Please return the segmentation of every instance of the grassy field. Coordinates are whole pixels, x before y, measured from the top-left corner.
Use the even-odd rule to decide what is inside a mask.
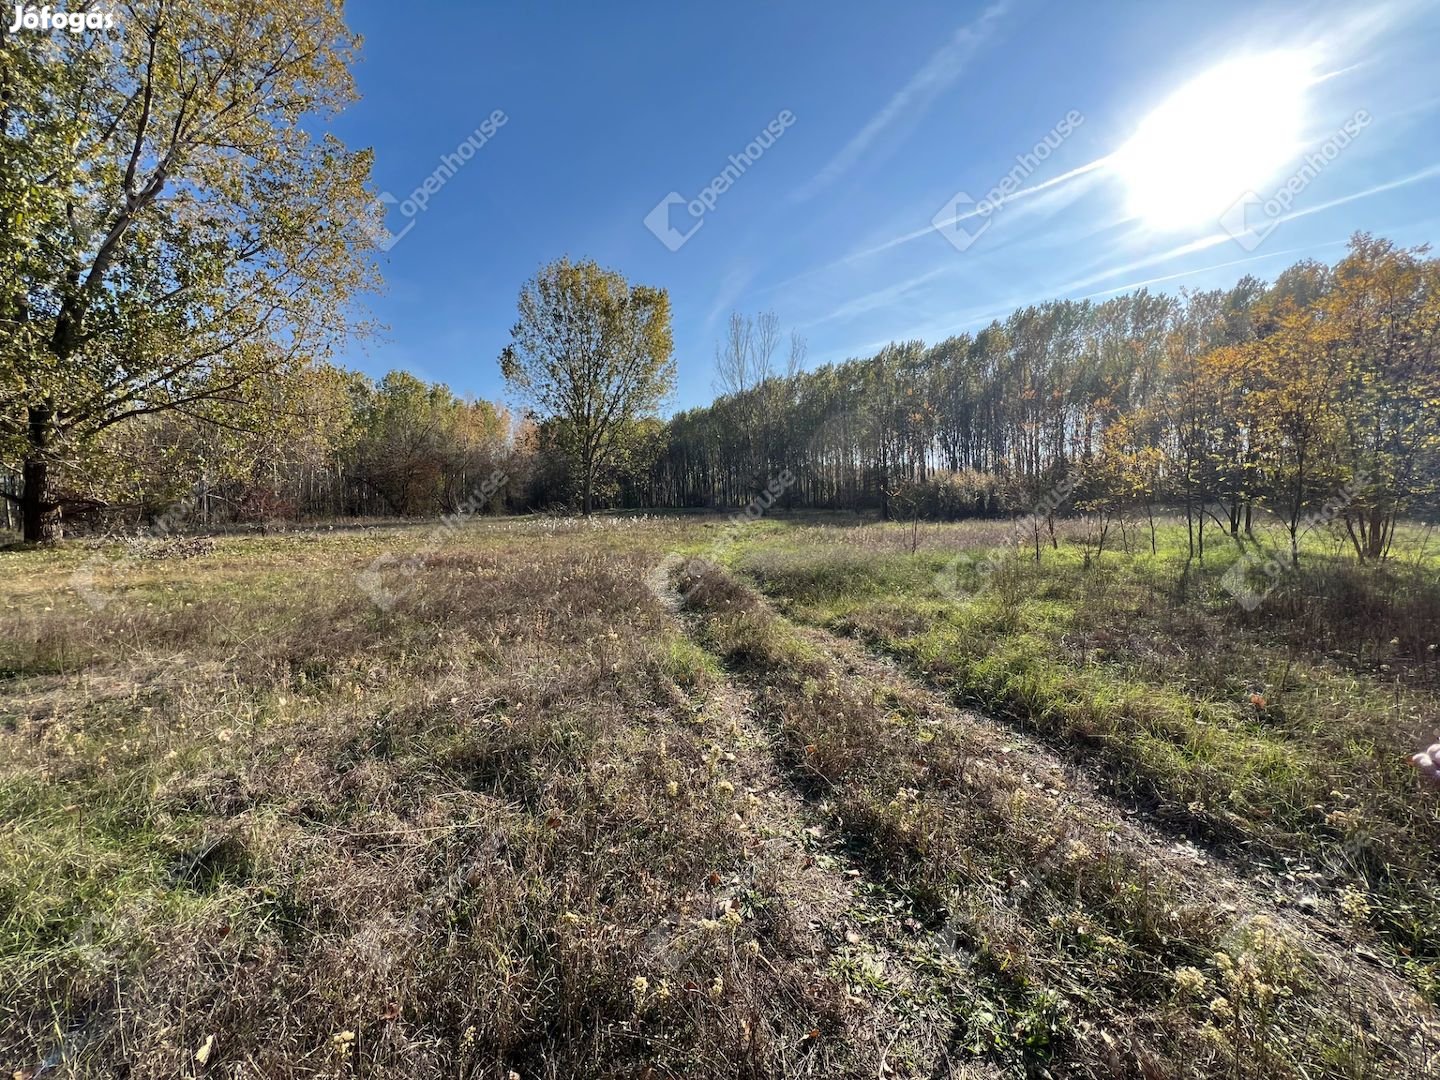
[[[442,533],[425,525],[0,553],[0,1076],[299,1077],[1063,1076],[1422,1077],[1440,1070],[1440,793],[1422,788],[1404,758],[1440,735],[1440,579],[1418,529],[1404,535],[1390,567],[1364,570],[1319,544],[1250,611],[1221,586],[1236,553],[1226,540],[1187,570],[1175,525],[1098,554],[1084,526],[1066,525],[1040,558],[996,554],[1011,536],[1005,523],[911,527],[813,518],[766,520],[736,531],[721,517],[484,520]]]

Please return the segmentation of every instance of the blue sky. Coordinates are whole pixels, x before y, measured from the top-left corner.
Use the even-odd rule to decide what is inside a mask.
[[[1160,290],[1232,284],[1244,272],[1267,278],[1302,256],[1334,261],[1357,228],[1413,245],[1433,240],[1440,222],[1440,5],[1410,0],[1391,3],[1004,3],[742,2],[720,5],[350,1],[348,20],[366,39],[356,76],[363,99],[334,124],[348,145],[374,147],[376,187],[396,197],[385,224],[403,237],[380,260],[387,288],[367,303],[386,331],[342,360],[375,375],[399,367],[481,397],[506,398],[496,359],[507,340],[519,287],[542,263],[563,254],[592,259],[671,292],[679,377],[674,409],[712,399],[714,348],[727,312],[771,310],[808,340],[810,365],[871,353],[889,340],[939,340],[1039,299],[1110,295],[1145,282]],[[698,219],[678,204],[669,221],[690,236],[672,252],[645,224],[671,191],[690,201],[750,146],[750,161]],[[399,205],[497,109],[507,120],[413,215]],[[1218,212],[1250,190],[1257,195],[1237,241]],[[786,111],[792,119],[767,146],[753,142]],[[1197,78],[1202,82],[1146,125],[1146,117]],[[1289,182],[1288,208],[1274,199]]]

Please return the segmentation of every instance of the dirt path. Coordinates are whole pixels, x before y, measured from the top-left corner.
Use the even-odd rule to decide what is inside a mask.
[[[946,694],[855,640],[788,619],[763,597],[759,600],[770,614],[842,672],[931,728],[944,729],[966,753],[960,782],[1000,790],[1022,789],[1041,802],[1054,835],[1071,837],[1086,846],[1108,845],[1147,874],[1168,882],[1188,906],[1215,913],[1230,927],[1221,946],[1234,953],[1253,928],[1263,925],[1308,956],[1316,973],[1314,1009],[1358,1020],[1368,1039],[1411,1067],[1410,1075],[1433,1075],[1440,1063],[1440,1023],[1382,947],[1316,894],[1302,874],[1284,876],[1202,849],[1146,815],[1145,811],[1107,794],[1095,775],[1008,724],[953,705]],[[815,828],[816,811],[799,797],[779,766],[777,736],[758,721],[752,692],[730,679],[725,694],[743,695],[726,706],[743,737],[754,785],[768,792],[786,792],[771,820],[784,832]],[[888,963],[892,955],[915,971],[933,957],[933,940],[922,934],[901,945],[862,936],[858,943]],[[832,874],[786,884],[797,896],[809,889],[828,890],[835,910],[855,911],[856,889],[835,890]],[[684,627],[690,619],[669,581],[674,559],[654,571],[652,585]],[[879,896],[888,892],[885,881],[862,878],[864,871],[840,861],[844,876],[873,885]],[[1022,878],[1044,870],[1017,865],[1012,872]],[[839,838],[822,831],[819,835],[838,851]]]
[[[1440,1021],[1368,932],[1359,932],[1332,905],[1311,894],[1299,876],[1281,877],[1261,869],[1246,877],[1234,864],[1146,819],[1142,812],[1107,795],[1082,766],[1062,760],[1039,741],[1016,731],[1011,725],[953,705],[945,694],[904,670],[890,658],[873,653],[856,640],[786,619],[796,634],[840,663],[846,673],[884,690],[931,725],[943,725],[956,732],[972,756],[968,769],[989,769],[1016,778],[1050,803],[1055,818],[1087,823],[1146,864],[1164,869],[1179,882],[1191,903],[1216,905],[1242,927],[1262,915],[1314,958],[1326,983],[1357,1010],[1385,1019],[1384,1030],[1372,1033],[1387,1040],[1398,1058],[1422,1055],[1428,1068],[1440,1069]]]
[[[1000,1076],[999,1070],[972,1060],[955,1060],[953,1007],[955,997],[968,991],[970,959],[960,953],[936,956],[927,937],[918,937],[908,901],[872,875],[846,851],[845,841],[827,821],[824,803],[815,806],[781,765],[774,732],[763,722],[753,686],[728,675],[708,697],[699,720],[708,736],[725,748],[723,761],[746,805],[746,827],[753,832],[751,860],[740,872],[714,887],[720,901],[750,893],[773,894],[783,906],[784,934],[824,972],[841,975],[850,987],[851,1003],[863,1018],[857,1026],[874,1050],[877,1077],[908,1075],[950,1078]],[[670,557],[649,573],[645,582],[685,633],[694,639],[692,621],[669,577],[677,559]]]
[[[1241,867],[1237,861],[1195,843],[1128,802],[1108,794],[1085,766],[1060,756],[1039,739],[1018,730],[1014,724],[954,705],[946,694],[905,669],[892,658],[871,650],[859,641],[820,628],[787,620],[801,638],[835,658],[847,672],[891,693],[919,718],[957,731],[980,765],[1017,775],[1027,785],[1062,809],[1116,834],[1123,843],[1168,866],[1206,883],[1206,895],[1222,892],[1250,898],[1251,906],[1282,908],[1323,936],[1353,940],[1355,932],[1332,906],[1323,903],[1307,889],[1305,875],[1279,877],[1263,868]]]

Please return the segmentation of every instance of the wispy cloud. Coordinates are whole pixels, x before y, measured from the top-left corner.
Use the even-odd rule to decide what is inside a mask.
[[[1049,300],[1066,298],[1079,301],[1094,299],[1159,284],[1173,282],[1219,270],[1287,256],[1305,255],[1331,247],[1344,245],[1345,239],[1332,242],[1280,250],[1191,268],[1175,273],[1128,282],[1083,295],[1072,295],[1069,287],[1062,285],[1031,295],[1016,296],[977,307],[961,313],[918,325],[911,325],[860,349],[856,355],[869,355],[885,345],[896,341],[916,339],[934,343],[956,334],[979,329],[995,321],[1002,321],[1019,309]]]
[[[755,275],[752,267],[743,264],[733,266],[724,274],[718,291],[705,317],[704,329],[709,332],[721,316],[728,314],[738,300],[744,295]]]
[[[1023,189],[1019,189],[1009,196],[990,201],[987,206],[958,215],[953,219],[956,224],[984,215],[989,215],[1010,204],[1072,183],[1090,175],[1107,164],[1112,158],[1106,156],[1070,170],[1061,175]],[[838,264],[849,263],[873,256],[910,242],[936,234],[934,224],[927,225],[878,244],[849,254],[838,260]],[[1077,192],[1070,192],[1061,202],[1069,202]]]
[[[821,317],[802,324],[801,328],[806,329],[839,319],[844,319],[884,307],[944,273],[949,268],[941,266],[901,282],[852,298]]]
[[[994,26],[1005,14],[1009,5],[1008,0],[1004,0],[984,10],[979,18],[957,30],[949,42],[934,54],[889,101],[881,110],[870,119],[814,177],[791,196],[796,203],[806,201],[850,170],[878,137],[900,119],[915,123],[934,100],[960,76],[969,62],[992,33]]]
[[[1188,268],[1171,273],[1127,281],[1077,295],[1077,290],[1138,268],[1153,265],[1216,246],[1232,238],[1226,234],[1216,234],[1172,248],[1153,257],[1138,260],[1048,288],[1036,294],[992,302],[943,319],[897,329],[891,335],[859,348],[853,355],[869,355],[893,341],[917,339],[934,343],[954,334],[973,330],[1005,318],[1019,308],[1050,299],[1092,300],[1159,285],[1174,283],[1219,271],[1278,259],[1311,256],[1321,251],[1346,245],[1348,238],[1273,250]],[[1321,205],[1292,213],[1279,220],[1291,220],[1440,175],[1440,163],[1408,176],[1338,198]],[[884,307],[885,293],[906,293],[935,274],[924,274],[889,290],[879,290],[844,305],[816,323]],[[1408,223],[1406,227],[1433,228],[1434,220]]]
[[[1347,240],[1336,240],[1309,246],[1284,249],[1192,268],[1178,272],[1125,283],[1071,298],[1075,300],[1088,300],[1176,281],[1206,273],[1286,256],[1311,254],[1316,251],[1346,244]]]
[[[1026,209],[1042,213],[1056,212],[1080,197],[1110,158],[1104,157],[1078,167],[1044,182],[1016,191],[1012,196],[996,201],[995,208],[1045,193],[1045,198],[1036,200]],[[802,281],[861,261],[927,237],[935,238],[939,236],[933,223],[847,254],[830,261],[799,272],[762,290],[767,292],[782,291]],[[956,221],[963,221],[978,215],[972,212],[957,217]],[[1109,227],[1117,222],[1107,222],[1103,227]],[[1098,230],[1092,226],[1086,235]]]

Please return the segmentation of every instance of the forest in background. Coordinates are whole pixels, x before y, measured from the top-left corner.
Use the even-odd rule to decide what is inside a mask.
[[[1260,513],[1298,535],[1310,514],[1327,503],[1341,516],[1362,559],[1384,556],[1398,517],[1434,515],[1440,474],[1440,275],[1438,260],[1361,233],[1335,266],[1302,260],[1268,283],[1246,276],[1231,289],[1159,294],[1144,289],[1101,302],[1061,300],[1025,307],[971,335],[891,344],[873,356],[804,369],[804,342],[793,336],[783,365],[776,317],[733,316],[717,355],[720,396],[709,406],[630,422],[596,478],[596,506],[616,508],[719,508],[746,504],[788,469],[795,481],[778,497],[781,507],[877,512],[886,517],[941,519],[1022,514],[1036,507],[1112,515],[1178,507],[1195,523],[1240,536]],[[575,510],[580,503],[567,421],[513,413],[501,404],[469,399],[400,371],[377,380],[314,362],[265,379],[246,425],[228,422],[224,403],[132,419],[107,431],[103,451],[54,481],[67,496],[70,522],[87,527],[165,521],[170,525],[454,513],[483,481],[500,470],[509,480],[487,511]]]

